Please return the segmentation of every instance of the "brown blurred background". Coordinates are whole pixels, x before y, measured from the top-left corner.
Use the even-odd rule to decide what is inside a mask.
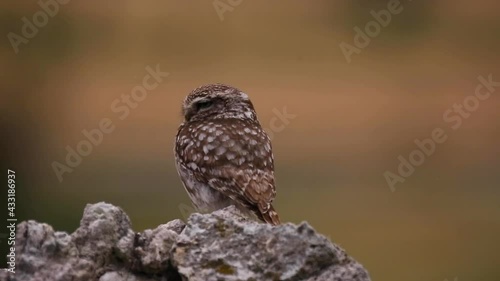
[[[282,131],[273,133],[278,194],[275,202],[283,220],[296,223],[305,220],[343,247],[369,270],[373,280],[398,281],[500,280],[500,87],[454,132],[442,118],[444,112],[474,92],[479,74],[500,82],[500,4],[496,1],[401,1],[403,10],[348,63],[338,45],[342,42],[353,44],[355,26],[362,28],[373,19],[369,11],[385,9],[388,1],[244,1],[220,17],[211,1],[74,1],[59,6],[59,12],[15,53],[7,35],[11,32],[21,35],[22,17],[30,18],[42,8],[34,1],[1,3],[0,90],[1,126],[4,140],[3,164],[17,171],[17,211],[19,220],[32,219],[49,223],[59,230],[72,231],[77,227],[85,204],[104,201],[120,206],[128,213],[137,231],[183,216],[183,209],[189,202],[175,171],[172,149],[177,126],[181,122],[180,105],[184,96],[194,88],[206,83],[221,82],[236,86],[251,96],[264,127],[268,128],[277,108],[296,115]],[[388,170],[396,174],[399,154],[405,157],[416,148],[413,140],[427,138],[436,127],[443,128],[449,138],[403,183],[398,183],[392,193],[382,173]],[[64,164],[68,145],[74,148],[84,137],[81,131],[95,129],[103,118],[110,118],[116,127],[71,173],[65,173],[60,183],[51,166],[54,160]],[[112,102],[139,84],[147,73],[145,66],[157,66],[171,74],[122,120],[110,109]]]

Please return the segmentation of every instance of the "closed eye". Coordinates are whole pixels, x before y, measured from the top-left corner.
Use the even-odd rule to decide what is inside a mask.
[[[197,103],[196,102],[196,107],[198,111],[204,109],[206,109],[212,106],[213,105],[213,101],[209,100],[205,101],[201,101]]]

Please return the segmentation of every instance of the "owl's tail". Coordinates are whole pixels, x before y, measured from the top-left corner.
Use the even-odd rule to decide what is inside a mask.
[[[275,210],[271,204],[269,208],[266,213],[260,213],[260,216],[263,221],[272,225],[279,225],[280,223],[279,215],[278,214]]]

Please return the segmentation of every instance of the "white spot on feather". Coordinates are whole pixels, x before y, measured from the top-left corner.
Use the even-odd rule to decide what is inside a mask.
[[[240,96],[244,99],[247,99],[248,101],[249,98],[247,94],[243,92],[239,92]]]
[[[251,111],[247,111],[244,113],[247,118],[252,118],[253,117],[253,113]]]
[[[225,153],[226,152],[226,148],[222,146],[220,146],[216,148],[215,154],[217,155],[221,155]]]

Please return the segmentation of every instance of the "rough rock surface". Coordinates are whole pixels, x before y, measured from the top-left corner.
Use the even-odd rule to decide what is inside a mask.
[[[90,280],[107,281],[140,281],[159,280],[170,281],[191,280],[195,281],[246,280],[362,281],[370,281],[368,273],[360,264],[346,254],[344,250],[333,244],[305,223],[299,225],[287,224],[273,227],[269,225],[246,220],[236,208],[231,207],[208,214],[192,214],[185,225],[181,220],[175,220],[159,226],[154,229],[136,233],[132,230],[130,220],[122,209],[106,203],[98,203],[86,206],[79,228],[72,234],[54,231],[50,225],[33,221],[26,221],[19,224],[17,229],[15,274],[0,271],[0,280],[22,280],[86,281]]]

